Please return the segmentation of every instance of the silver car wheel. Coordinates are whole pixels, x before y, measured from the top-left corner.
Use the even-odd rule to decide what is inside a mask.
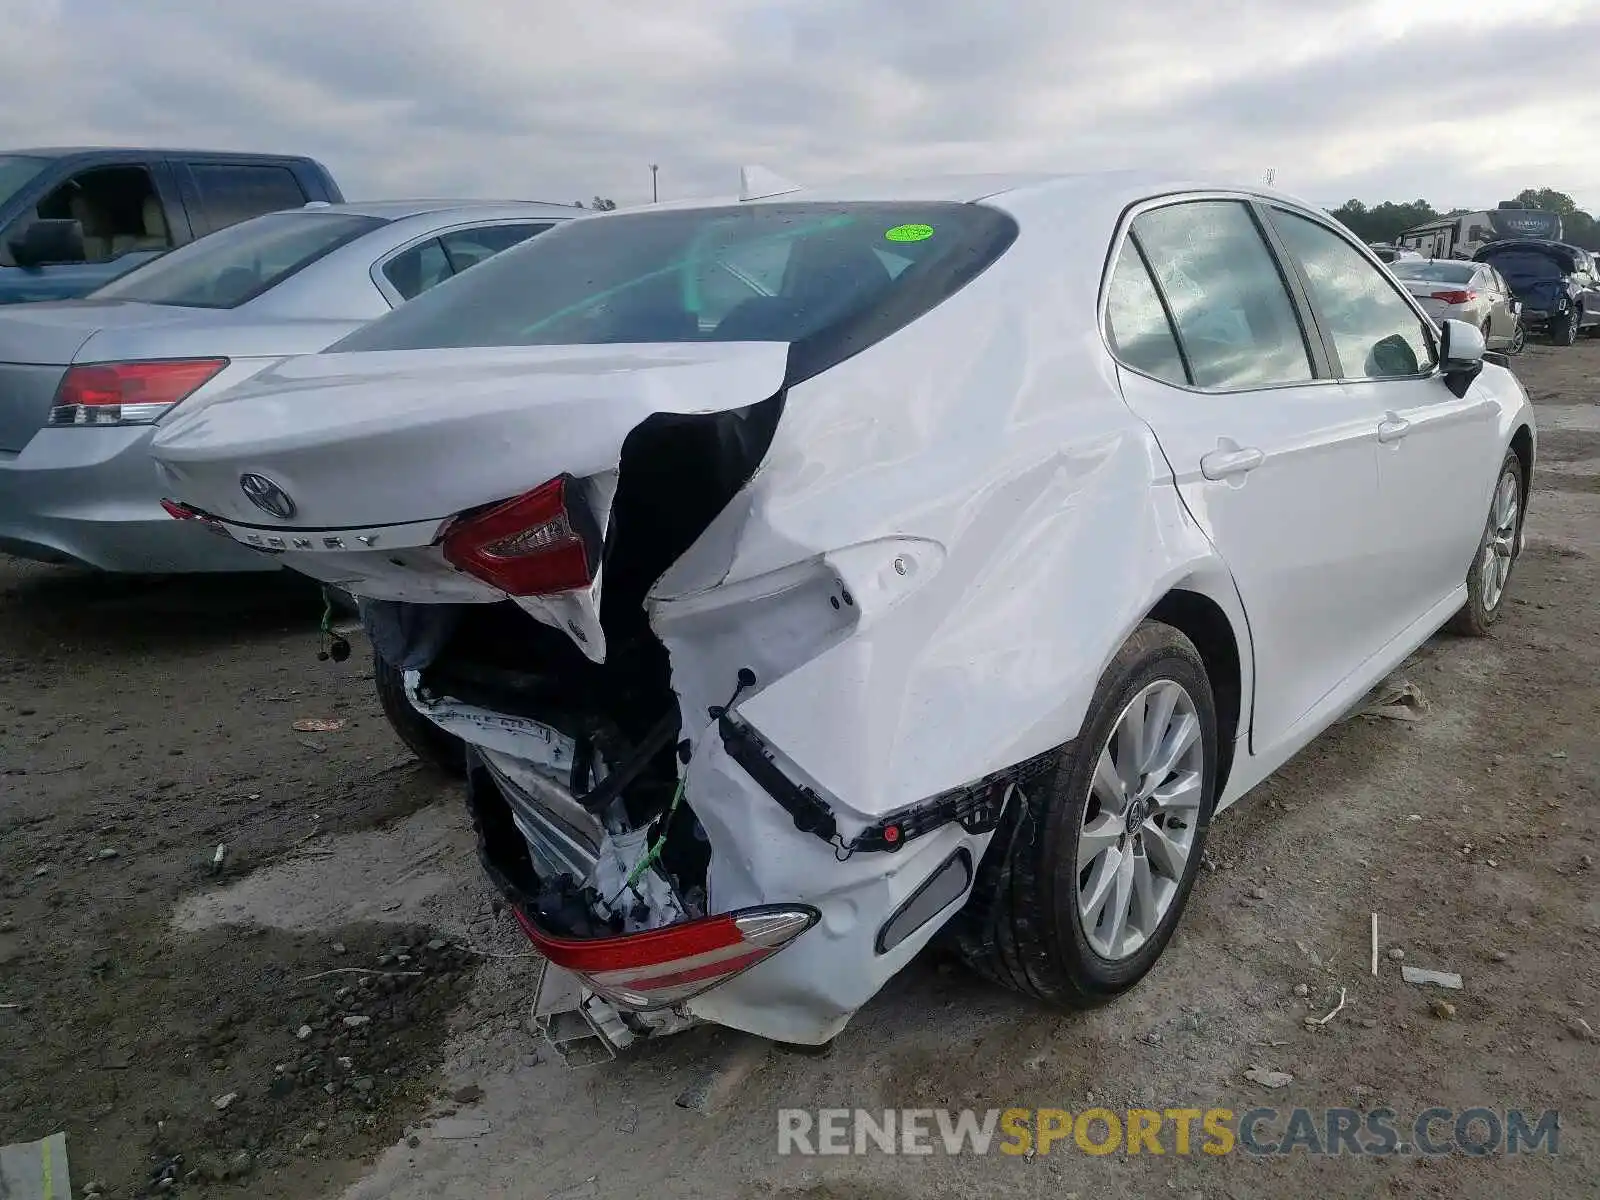
[[[1500,478],[1491,507],[1489,526],[1479,561],[1481,597],[1484,608],[1493,612],[1501,602],[1515,555],[1520,507],[1520,488],[1515,474],[1508,470]]]
[[[1125,708],[1099,752],[1079,834],[1077,862],[1078,910],[1089,946],[1102,958],[1114,961],[1132,956],[1154,935],[1178,893],[1194,843],[1207,766],[1199,716],[1188,690],[1172,680],[1158,680],[1141,690]]]

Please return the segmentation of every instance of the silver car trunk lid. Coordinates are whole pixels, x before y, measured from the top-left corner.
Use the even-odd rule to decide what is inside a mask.
[[[74,362],[97,334],[109,329],[130,330],[182,322],[198,311],[116,301],[83,300],[16,305],[0,308],[0,451],[20,451],[46,422],[53,397],[67,366]]]

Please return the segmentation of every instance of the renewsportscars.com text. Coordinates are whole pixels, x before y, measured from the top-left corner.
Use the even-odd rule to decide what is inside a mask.
[[[1111,1109],[1095,1107],[1075,1112],[1054,1108],[963,1109],[778,1109],[778,1151],[779,1155],[956,1154],[1033,1156],[1051,1153],[1177,1155],[1411,1155],[1559,1154],[1560,1115],[1555,1109],[1531,1114],[1520,1110],[1428,1108],[1407,1119],[1387,1107],[1365,1111],[1349,1108],[1255,1108],[1239,1112],[1224,1108]]]

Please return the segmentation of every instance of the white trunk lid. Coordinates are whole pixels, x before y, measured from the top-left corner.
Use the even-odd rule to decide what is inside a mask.
[[[216,516],[242,542],[284,554],[285,565],[363,596],[421,602],[502,600],[503,594],[447,565],[434,542],[445,521],[466,510],[518,496],[563,473],[577,477],[603,531],[609,520],[619,461],[626,436],[653,413],[718,413],[754,405],[781,390],[787,365],[786,343],[686,343],[317,354],[292,360],[187,416],[181,412],[157,433],[153,447],[166,495]],[[599,578],[588,591],[519,601],[536,618],[568,631],[592,658],[603,659]],[[270,482],[276,514],[253,501],[240,481],[248,474]]]

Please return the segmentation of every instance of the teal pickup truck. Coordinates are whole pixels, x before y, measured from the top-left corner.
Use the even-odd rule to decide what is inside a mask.
[[[151,258],[214,231],[267,212],[301,207],[311,202],[341,203],[343,196],[327,170],[311,158],[257,154],[113,148],[0,151],[0,304],[80,298]]]

